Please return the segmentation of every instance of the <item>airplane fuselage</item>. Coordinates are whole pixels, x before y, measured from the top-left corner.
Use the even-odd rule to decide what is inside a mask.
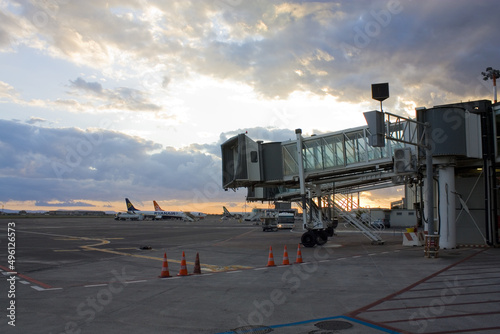
[[[124,212],[118,212],[115,216],[115,220],[128,220],[126,219],[135,220],[143,220],[145,217],[146,216],[140,213]]]
[[[147,217],[155,219],[167,219],[171,218],[178,219],[184,219],[185,215],[183,212],[177,211],[144,211],[140,210],[142,211],[127,211],[132,214],[139,213],[140,213]]]

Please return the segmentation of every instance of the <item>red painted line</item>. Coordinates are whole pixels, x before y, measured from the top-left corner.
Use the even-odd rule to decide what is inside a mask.
[[[458,278],[454,281],[460,282],[464,281],[477,280],[482,280],[495,279],[499,279],[500,277],[496,276],[498,277],[482,277],[470,278],[458,279]],[[451,281],[449,279],[445,279],[445,280],[433,281],[423,282],[423,284],[443,283]]]
[[[500,270],[496,270],[498,271],[484,272],[476,272],[476,271],[472,273],[464,273],[448,274],[444,274],[440,275],[440,277],[447,276],[457,276],[466,275],[483,274],[490,274],[488,273],[496,274],[494,273],[499,274],[500,272]],[[491,269],[490,267],[489,269]]]
[[[489,283],[487,284],[468,285],[462,285],[455,288],[461,289],[464,288],[470,288],[488,286],[498,286],[498,283]],[[440,288],[432,288],[420,289],[416,289],[412,290],[412,292],[417,291],[436,290],[440,290],[443,289],[442,287]]]
[[[412,321],[424,320],[428,320],[435,319],[433,320],[448,318],[465,317],[487,315],[496,314],[500,314],[500,311],[496,311],[494,312],[490,312],[470,313],[466,313],[454,315],[440,316],[428,317],[416,318],[412,318]],[[407,322],[409,321],[408,317],[407,319],[386,321],[382,322],[383,324],[390,323],[394,323]]]
[[[466,268],[455,268],[449,271],[452,272],[466,270],[473,270],[471,271],[477,270],[488,269],[492,269],[492,265],[497,265],[500,263],[496,262],[492,262],[486,263],[479,265],[473,265],[469,266]]]
[[[378,312],[393,311],[411,309],[416,309],[425,307],[423,306],[409,306],[407,307],[392,308],[378,309],[373,309],[365,311],[366,313],[371,312]],[[496,303],[500,303],[500,300],[493,300],[489,301],[472,302],[454,303],[440,304],[440,306],[455,306],[466,305],[475,304]]]
[[[14,273],[15,273],[15,275],[20,277],[24,279],[42,287],[46,289],[50,289],[53,288],[53,287],[41,282],[34,279],[28,276],[12,271],[9,269],[0,265],[0,269],[2,269],[7,272]]]
[[[445,334],[464,333],[470,332],[475,333],[481,331],[487,331],[496,330],[500,329],[500,327],[490,327],[486,328],[468,329],[457,330],[449,331],[431,332],[426,333],[429,334]]]
[[[448,270],[460,264],[481,253],[485,251],[486,249],[475,253],[453,264],[448,266],[443,269],[438,271],[433,274],[429,275],[429,276],[418,281],[401,290],[391,294],[379,300],[353,311],[346,314],[346,316],[353,317],[369,309],[382,303],[392,299],[396,296],[401,295],[401,294],[410,290],[424,282],[439,275],[439,274]]]
[[[390,300],[394,300],[399,301],[404,300],[423,299],[434,298],[438,298],[446,296],[453,296],[451,295],[446,295],[442,296],[440,293],[439,295],[434,295],[418,297],[398,298],[394,298]],[[465,295],[472,295],[489,294],[500,293],[500,291],[495,291],[493,292],[490,291],[486,292],[479,292],[461,293],[459,294],[460,296]]]

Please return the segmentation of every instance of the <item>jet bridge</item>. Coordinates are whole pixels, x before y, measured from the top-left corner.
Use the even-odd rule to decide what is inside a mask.
[[[426,186],[422,176],[427,173],[421,148],[416,145],[423,131],[417,124],[398,120],[392,123],[389,118],[385,124],[384,147],[373,147],[369,145],[371,134],[368,125],[325,134],[302,137],[299,132],[300,139],[281,142],[265,143],[253,140],[245,134],[240,134],[222,143],[222,185],[224,189],[247,187],[249,201],[271,201],[278,200],[301,201],[308,217],[302,228],[324,239],[337,209],[335,194],[343,194],[412,183]],[[454,165],[460,172],[481,166],[485,150],[486,116],[491,105],[482,100],[417,110],[417,119],[421,123],[430,122],[433,128],[431,139],[434,167],[432,172],[435,180],[442,185],[450,184],[455,174]],[[300,189],[300,163],[303,167],[303,177],[309,202],[305,204]],[[439,222],[445,216],[442,207],[433,218]],[[371,237],[372,231],[365,233],[375,243],[384,243],[378,236]],[[327,219],[321,214],[310,211],[332,211]],[[490,208],[484,210],[496,211],[493,200]],[[314,244],[309,233],[308,244]],[[323,244],[324,240],[317,239],[316,244]],[[424,223],[428,222],[431,217],[424,217]],[[489,177],[489,182],[494,183],[494,177]],[[449,248],[455,247],[452,239]],[[367,225],[357,222],[352,225]],[[440,199],[437,203],[448,203]],[[455,221],[451,215],[447,220]],[[492,217],[489,225],[495,222]],[[324,207],[326,201],[329,208]]]
[[[368,144],[369,128],[365,126],[302,139],[302,153],[304,168],[304,179],[309,189],[309,200],[304,211],[309,213],[305,228],[309,231],[303,234],[303,244],[311,247],[317,244],[324,244],[329,236],[333,236],[332,217],[327,219],[318,211],[325,211],[312,202],[313,197],[319,203],[321,198],[347,189],[352,192],[391,186],[400,178],[416,173],[414,151],[398,142],[387,141],[386,146],[374,148]],[[224,188],[248,187],[248,200],[273,201],[277,199],[300,202],[299,183],[299,162],[297,146],[297,140],[282,142],[265,143],[251,140],[246,134],[240,134],[222,143],[223,171],[222,183]],[[376,243],[383,243],[380,237],[364,227],[362,223],[353,219],[347,220]],[[396,163],[400,168],[395,171],[394,149],[397,157],[402,156]],[[403,128],[400,124],[392,127],[394,133]],[[341,216],[347,216],[344,212]]]
[[[397,142],[387,141],[386,146],[375,148],[368,145],[369,128],[365,126],[323,135],[316,135],[303,139],[303,147],[302,151],[305,176],[305,181],[316,184],[337,183],[336,187],[358,187],[384,183],[392,185],[392,180],[395,176],[393,155],[395,150],[403,150],[401,161],[404,167],[400,169],[398,175],[414,172],[414,149]],[[255,200],[273,200],[275,196],[282,197],[287,195],[286,189],[298,188],[299,180],[297,141],[293,140],[282,142],[264,143],[250,139],[246,134],[240,134],[224,142],[221,147],[222,151],[223,168],[222,183],[224,189],[246,187],[252,189],[257,189],[263,187],[281,187],[282,192],[270,191],[256,192],[262,195],[271,194],[273,198],[255,198]]]

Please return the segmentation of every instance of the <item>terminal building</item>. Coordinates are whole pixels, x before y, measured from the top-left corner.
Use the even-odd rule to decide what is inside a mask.
[[[248,188],[247,201],[294,201],[305,211],[303,225],[296,228],[308,230],[303,236],[309,245],[326,243],[328,228],[335,219],[343,219],[360,229],[373,242],[382,242],[381,237],[366,227],[370,224],[353,213],[357,208],[350,194],[387,187],[405,186],[405,200],[398,204],[398,209],[415,211],[415,220],[427,233],[439,235],[440,248],[455,248],[460,245],[498,245],[500,221],[498,207],[498,191],[496,162],[500,160],[500,138],[496,128],[500,125],[500,104],[492,104],[488,99],[416,109],[415,123],[411,120],[397,119],[393,122],[384,119],[384,134],[374,133],[368,125],[325,134],[302,137],[300,129],[296,129],[297,139],[281,142],[270,142],[254,141],[245,134],[234,136],[221,145],[222,157],[222,188]],[[423,149],[424,128],[422,124],[430,125],[429,140]],[[432,169],[426,162],[426,155],[432,156]]]

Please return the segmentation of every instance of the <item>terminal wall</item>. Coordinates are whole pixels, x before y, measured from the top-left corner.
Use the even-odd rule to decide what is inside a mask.
[[[468,212],[457,197],[456,203],[456,228],[457,244],[484,244],[485,242],[483,235],[485,235],[485,223],[486,219],[484,205],[485,207],[484,196],[484,180],[482,176],[480,178],[476,177],[457,177],[455,185],[456,191],[465,203],[469,212]]]

